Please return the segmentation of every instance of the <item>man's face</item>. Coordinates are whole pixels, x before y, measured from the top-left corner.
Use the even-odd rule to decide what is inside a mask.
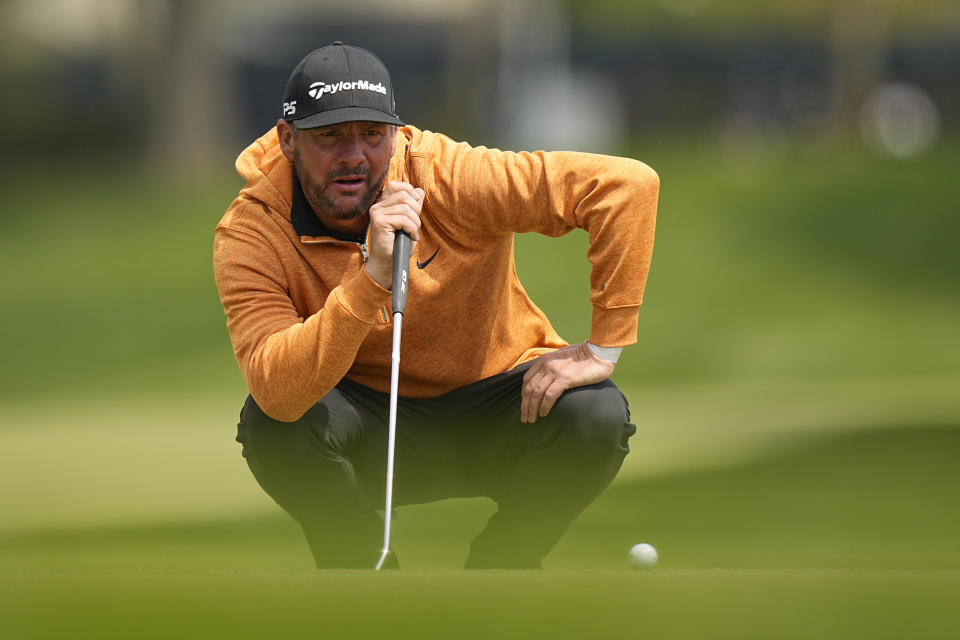
[[[306,198],[318,215],[340,220],[351,220],[365,215],[379,196],[384,183],[395,140],[395,127],[386,124],[367,122],[349,122],[325,127],[295,131],[293,138],[294,162]]]

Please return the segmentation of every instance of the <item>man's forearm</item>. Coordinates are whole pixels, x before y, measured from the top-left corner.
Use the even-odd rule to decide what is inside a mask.
[[[377,311],[385,302],[380,296],[388,297],[389,293],[379,288],[364,272],[331,291],[322,309],[305,320],[274,333],[261,337],[244,333],[241,327],[233,326],[231,334],[237,341],[237,357],[249,390],[263,411],[272,418],[287,422],[296,420],[340,381],[353,364],[358,350],[374,324]],[[263,317],[251,321],[267,322]]]

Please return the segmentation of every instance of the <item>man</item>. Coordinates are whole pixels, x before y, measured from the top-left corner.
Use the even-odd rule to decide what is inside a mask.
[[[389,72],[373,53],[338,42],[310,53],[292,70],[278,124],[239,155],[236,168],[248,181],[215,230],[214,272],[235,354],[251,394],[242,409],[237,438],[251,471],[264,490],[301,524],[318,568],[372,567],[378,558],[383,522],[376,509],[383,508],[392,331],[390,305],[394,233],[405,230],[414,240],[400,371],[394,505],[420,503],[452,497],[490,496],[499,508],[471,545],[466,568],[537,568],[570,524],[607,486],[619,469],[633,431],[626,400],[609,379],[622,346],[636,342],[637,318],[652,252],[658,181],[653,170],[635,160],[569,152],[508,153],[454,142],[441,135],[404,125],[396,114]],[[582,227],[590,235],[592,325],[589,341],[567,346],[524,292],[513,268],[513,234],[530,231],[555,236]]]

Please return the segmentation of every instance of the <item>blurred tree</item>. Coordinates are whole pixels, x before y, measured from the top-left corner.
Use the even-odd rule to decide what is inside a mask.
[[[892,43],[896,0],[845,0],[828,3],[828,30],[835,80],[835,104],[833,114],[833,135],[839,135],[856,130],[858,114],[869,93],[884,81],[885,71]]]
[[[157,169],[187,173],[220,161],[219,150],[224,147],[232,129],[232,100],[240,96],[230,91],[224,55],[216,40],[219,1],[196,2],[191,0],[139,0],[139,24],[131,49],[138,60],[133,68],[144,110],[146,157],[148,164]]]
[[[443,81],[444,89],[440,94],[439,108],[433,113],[430,126],[458,137],[467,137],[480,131],[496,131],[497,113],[491,106],[489,97],[497,93],[498,48],[496,14],[487,3],[478,2],[464,10],[467,17],[450,25],[445,31],[443,65]]]

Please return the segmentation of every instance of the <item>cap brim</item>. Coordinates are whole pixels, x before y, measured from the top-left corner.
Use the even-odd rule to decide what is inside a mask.
[[[348,122],[361,121],[382,123],[403,126],[404,124],[397,116],[393,116],[380,110],[363,107],[345,107],[343,108],[333,109],[297,120],[292,120],[291,123],[298,129],[307,129],[333,125]]]

